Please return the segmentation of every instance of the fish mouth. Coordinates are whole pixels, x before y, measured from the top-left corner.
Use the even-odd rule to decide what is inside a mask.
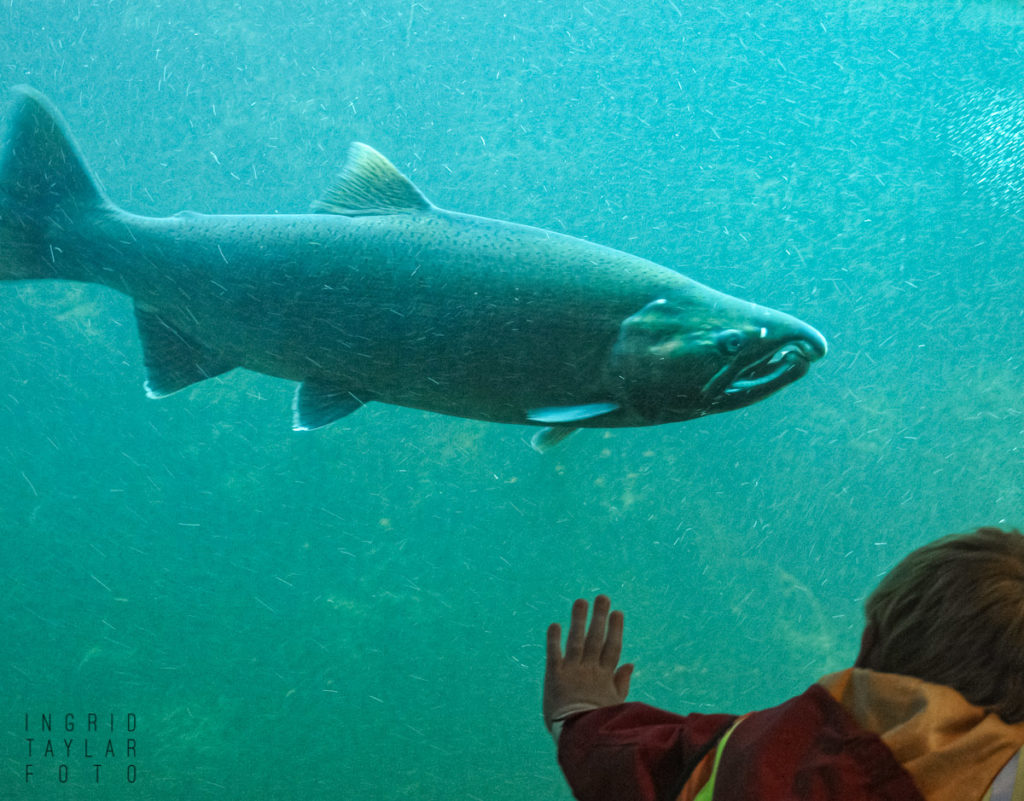
[[[740,370],[722,393],[727,397],[752,393],[766,394],[784,386],[801,377],[808,371],[812,360],[806,344],[802,342],[792,342],[756,362]]]
[[[808,372],[811,363],[825,354],[824,342],[800,340],[789,342],[737,370],[735,364],[728,365],[718,372],[704,388],[704,396],[713,399],[714,406],[734,408],[750,404],[771,394],[804,376]]]

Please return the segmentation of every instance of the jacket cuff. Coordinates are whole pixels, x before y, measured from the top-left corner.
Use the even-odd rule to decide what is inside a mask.
[[[551,718],[550,731],[557,746],[565,721],[572,716],[600,708],[599,705],[585,702],[581,702],[565,706],[557,711],[559,712]]]

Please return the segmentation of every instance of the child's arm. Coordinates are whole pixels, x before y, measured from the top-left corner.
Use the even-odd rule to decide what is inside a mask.
[[[579,599],[573,604],[564,657],[561,650],[561,628],[554,623],[547,632],[547,666],[544,684],[543,708],[545,721],[559,745],[559,763],[575,797],[584,801],[647,801],[676,796],[683,782],[734,721],[735,715],[691,715],[683,717],[642,704],[625,704],[633,668],[631,664],[618,666],[622,645],[623,619],[622,612],[610,612],[610,600],[602,595],[595,598],[592,622],[587,630],[587,602]]]

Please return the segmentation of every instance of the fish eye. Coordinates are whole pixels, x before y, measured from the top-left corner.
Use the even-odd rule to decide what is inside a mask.
[[[728,355],[734,355],[739,351],[744,342],[744,336],[739,330],[729,329],[717,333],[715,337],[715,343],[722,353]]]

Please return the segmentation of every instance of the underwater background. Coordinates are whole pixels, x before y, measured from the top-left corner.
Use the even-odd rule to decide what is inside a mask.
[[[797,315],[827,336],[831,353],[804,378],[766,401],[735,412],[654,428],[582,431],[543,456],[528,447],[533,428],[485,424],[374,403],[323,431],[291,432],[291,383],[238,370],[156,402],[144,397],[142,356],[129,299],[101,286],[40,282],[0,283],[0,799],[569,799],[539,713],[545,625],[566,618],[572,598],[606,592],[627,613],[625,658],[638,663],[631,698],[679,711],[742,711],[775,704],[855,657],[864,596],[903,553],[943,533],[1024,523],[1024,276],[1024,6],[1019,2],[834,0],[413,2],[1,0],[0,96],[27,82],[55,101],[112,201],[136,213],[304,212],[330,183],[353,139],[373,144],[441,207],[561,230],[649,258],[723,291]]]

